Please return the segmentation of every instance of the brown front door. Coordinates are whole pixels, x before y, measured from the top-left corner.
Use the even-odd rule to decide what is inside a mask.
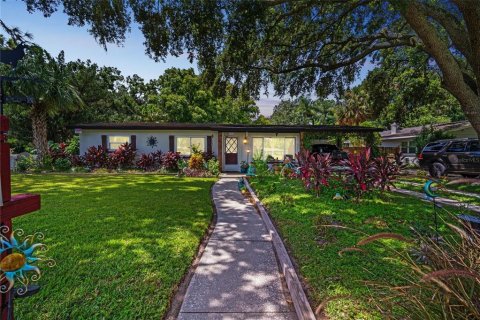
[[[228,165],[237,165],[238,163],[238,138],[236,137],[226,137],[225,142],[225,164]]]

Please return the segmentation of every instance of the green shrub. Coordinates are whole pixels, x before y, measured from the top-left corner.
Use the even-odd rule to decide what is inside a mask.
[[[217,159],[211,158],[213,159],[208,160],[207,165],[207,170],[214,176],[218,176],[220,172],[219,165],[219,163]]]
[[[70,155],[78,155],[80,151],[80,145],[79,136],[75,135],[69,140],[65,149],[66,153],[67,153]]]
[[[29,171],[35,167],[36,165],[36,160],[30,155],[28,156],[23,156],[19,157],[16,163],[16,171],[21,172],[25,172]]]
[[[58,158],[60,159],[56,159],[53,166],[55,171],[66,171],[70,170],[71,166],[71,161],[65,158]]]

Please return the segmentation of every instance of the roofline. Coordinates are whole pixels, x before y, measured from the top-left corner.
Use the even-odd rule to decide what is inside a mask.
[[[364,133],[375,132],[380,132],[385,129],[381,128],[354,126],[320,125],[321,126],[307,125],[253,125],[231,124],[202,124],[180,123],[165,123],[144,122],[140,123],[102,123],[78,124],[68,127],[74,129],[97,130],[207,130],[223,132],[260,132],[283,133],[306,132],[349,132],[353,133],[358,132]]]

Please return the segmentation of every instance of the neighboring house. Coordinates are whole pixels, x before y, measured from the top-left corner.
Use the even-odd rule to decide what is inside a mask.
[[[380,132],[381,138],[381,147],[392,148],[398,148],[406,157],[415,158],[417,153],[420,152],[415,144],[414,140],[421,132],[424,126],[420,126],[405,128],[399,128],[396,123],[393,123],[390,130]],[[455,138],[464,138],[477,137],[476,132],[468,121],[459,121],[450,123],[434,124],[433,126],[436,130],[445,131],[452,134]]]
[[[286,155],[294,156],[301,148],[304,133],[329,133],[333,134],[344,133],[365,133],[382,131],[382,129],[353,126],[298,126],[276,125],[236,125],[214,124],[162,123],[153,123],[138,122],[134,123],[104,123],[80,124],[73,126],[80,137],[80,154],[84,154],[89,147],[101,145],[108,150],[114,150],[126,142],[133,144],[139,154],[152,152],[157,150],[179,152],[183,155],[188,156],[193,145],[198,146],[200,150],[213,153],[220,162],[222,171],[240,171],[240,165],[242,161],[250,162],[253,156],[261,154],[265,157],[270,155],[279,160],[283,160]]]

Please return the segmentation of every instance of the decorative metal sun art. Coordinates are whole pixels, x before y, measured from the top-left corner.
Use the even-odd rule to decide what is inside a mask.
[[[44,255],[47,250],[46,244],[36,242],[44,239],[44,235],[39,232],[32,235],[24,236],[24,230],[18,229],[13,231],[9,239],[5,235],[9,230],[7,226],[2,226],[0,229],[0,254],[9,253],[0,260],[0,272],[1,270],[0,281],[2,284],[5,280],[9,283],[0,285],[0,293],[5,293],[12,289],[17,282],[21,284],[20,288],[16,289],[16,293],[21,295],[27,292],[30,281],[36,282],[40,279],[41,273],[37,264],[41,261],[49,267],[53,267],[56,263],[53,259],[49,258]],[[17,240],[17,238],[23,238],[22,242]]]
[[[157,138],[155,136],[151,136],[147,138],[147,145],[153,148],[157,146],[158,144]]]

